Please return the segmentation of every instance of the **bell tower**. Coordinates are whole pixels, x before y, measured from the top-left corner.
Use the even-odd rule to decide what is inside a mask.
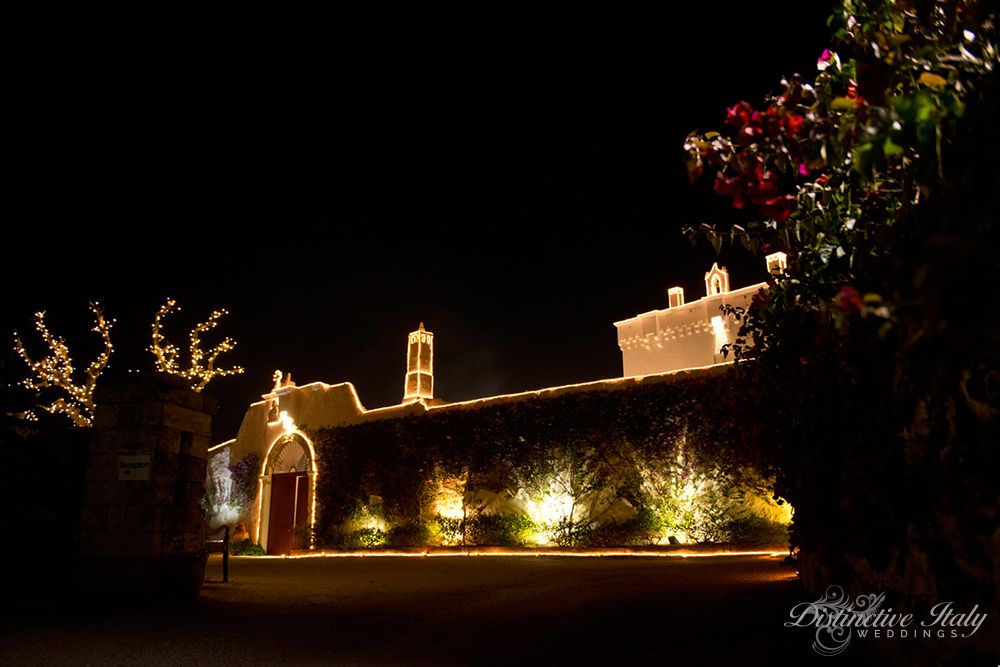
[[[421,322],[418,330],[409,334],[407,350],[407,368],[404,392],[403,403],[410,402],[422,399],[433,399],[433,333],[425,330],[423,322]]]
[[[711,296],[728,293],[730,291],[729,284],[729,274],[725,267],[719,267],[717,263],[713,263],[711,270],[705,274],[706,295]]]

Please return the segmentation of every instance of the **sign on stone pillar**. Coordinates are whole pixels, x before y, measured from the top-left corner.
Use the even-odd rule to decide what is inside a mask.
[[[80,527],[80,563],[78,581],[81,592],[140,597],[196,597],[204,575],[202,503],[212,416],[218,410],[215,400],[192,391],[183,380],[162,374],[147,376],[136,382],[99,387],[95,395],[96,410],[87,471]]]

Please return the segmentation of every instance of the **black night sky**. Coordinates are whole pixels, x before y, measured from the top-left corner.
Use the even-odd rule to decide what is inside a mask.
[[[291,370],[297,383],[352,381],[368,409],[398,402],[402,395],[405,335],[422,320],[436,334],[437,396],[455,400],[621,375],[613,321],[665,305],[665,287],[680,283],[692,299],[703,294],[702,276],[715,258],[707,244],[694,249],[678,230],[686,223],[734,221],[723,202],[686,182],[681,144],[688,130],[720,127],[726,107],[743,98],[757,105],[784,74],[810,70],[827,44],[825,21],[833,2],[747,2],[736,5],[708,2],[625,5],[419,5],[323,19],[322,36],[230,31],[192,37],[178,30],[123,38],[84,31],[40,36],[13,67],[7,90],[8,208],[4,230],[2,330],[30,330],[32,312],[42,308],[84,363],[91,352],[86,301],[99,298],[117,321],[112,374],[149,366],[149,322],[164,297],[174,296],[185,309],[171,320],[176,342],[215,306],[231,310],[221,329],[241,343],[229,360],[247,367],[246,376],[214,382],[208,391],[224,400],[215,440],[232,437],[247,404],[269,388],[273,369]],[[722,258],[738,287],[763,278],[759,261],[732,250]],[[4,343],[4,382],[24,369]]]

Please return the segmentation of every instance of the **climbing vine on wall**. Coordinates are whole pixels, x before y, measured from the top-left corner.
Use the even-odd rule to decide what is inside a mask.
[[[404,545],[423,543],[463,544],[476,543],[583,545],[621,543],[649,543],[674,537],[683,541],[723,540],[733,537],[725,526],[742,516],[746,498],[764,493],[763,471],[749,473],[730,464],[730,450],[739,443],[718,441],[719,429],[710,421],[724,418],[718,398],[730,382],[724,373],[715,372],[550,396],[538,396],[519,401],[454,407],[414,417],[402,417],[319,431],[314,438],[323,473],[318,480],[318,537],[326,545],[373,546],[386,542]],[[765,519],[771,540],[782,532]],[[771,520],[783,513],[772,505]]]

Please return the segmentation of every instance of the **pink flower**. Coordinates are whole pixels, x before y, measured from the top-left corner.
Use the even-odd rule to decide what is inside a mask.
[[[840,64],[838,55],[835,52],[825,49],[817,61],[817,69],[822,72],[833,65],[839,68]]]

